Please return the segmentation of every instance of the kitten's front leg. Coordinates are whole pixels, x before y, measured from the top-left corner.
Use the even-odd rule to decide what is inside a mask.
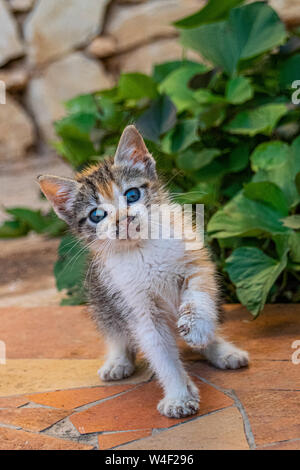
[[[196,413],[199,407],[199,395],[198,390],[186,373],[180,360],[176,342],[167,324],[156,309],[155,305],[145,299],[139,303],[139,308],[135,310],[134,327],[134,332],[137,339],[138,343],[156,374],[158,379],[163,387],[165,394],[164,398],[159,402],[158,407],[159,412],[168,417],[180,418]]]
[[[178,313],[178,325],[179,333],[190,346],[205,347],[214,339],[218,318],[218,311],[216,302],[218,290],[215,278],[215,268],[213,264],[210,260],[206,250],[203,247],[201,250],[193,251],[187,254],[188,263],[186,269],[186,275],[184,283],[184,288],[181,298],[181,302]]]
[[[190,346],[205,347],[214,339],[217,322],[217,309],[214,301],[208,293],[204,292],[200,292],[187,289],[184,294],[178,313],[179,318],[177,323],[180,335]]]
[[[187,258],[186,275],[184,283],[184,289],[181,298],[181,303],[178,312],[178,325],[179,333],[186,342],[191,346],[205,347],[214,339],[218,318],[218,310],[216,305],[217,287],[215,277],[215,269],[213,264],[210,260],[206,249],[201,249],[187,253]]]
[[[249,361],[248,353],[238,348],[215,334],[218,321],[217,307],[216,303],[217,293],[217,287],[214,272],[214,267],[208,258],[205,250],[201,250],[193,260],[189,264],[190,270],[186,273],[185,288],[182,294],[181,303],[178,313],[178,326],[179,332],[182,337],[190,346],[199,348],[210,362],[217,367],[223,369],[236,369],[242,367],[247,366]]]

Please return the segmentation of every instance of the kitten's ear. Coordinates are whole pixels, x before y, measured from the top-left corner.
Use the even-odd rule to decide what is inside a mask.
[[[63,178],[50,175],[42,175],[37,178],[39,184],[42,191],[46,197],[51,203],[57,215],[68,223],[72,222],[71,221],[73,216],[72,211],[73,204],[80,186],[78,182],[69,178]]]
[[[135,167],[139,168],[143,170],[152,178],[156,178],[155,161],[149,152],[146,146],[142,137],[138,131],[133,125],[129,125],[124,130],[120,139],[118,147],[116,152],[114,161],[116,166],[126,166]]]

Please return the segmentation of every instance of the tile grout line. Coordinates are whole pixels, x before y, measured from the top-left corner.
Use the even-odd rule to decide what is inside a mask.
[[[143,384],[136,384],[133,387],[108,397],[97,400],[77,407],[78,408],[73,408],[73,412],[70,416],[74,415],[75,414],[86,410],[94,406],[119,397],[125,395],[125,394],[137,389],[138,387],[142,385]]]
[[[0,423],[0,427],[12,429],[30,433],[34,435],[43,435],[59,439],[66,441],[70,441],[82,444],[88,444],[99,450],[98,441],[98,436],[101,432],[94,433],[80,434],[69,418],[75,414],[90,408],[96,405],[124,395],[129,392],[137,389],[145,383],[153,381],[153,373],[148,380],[138,383],[133,384],[129,383],[130,388],[114,395],[86,404],[70,410],[71,414],[52,424],[46,428],[39,431],[28,430],[21,427],[3,423]],[[61,435],[57,432],[52,434],[50,430],[60,424],[68,422],[74,429],[74,432],[79,434],[77,435]],[[61,409],[29,401],[28,402],[16,408],[29,408],[31,403],[36,406],[33,408],[54,409]],[[109,386],[104,386],[102,386],[109,389]],[[116,431],[112,433],[117,433],[120,431]],[[97,386],[91,388],[97,388]]]
[[[256,449],[256,445],[254,437],[249,419],[245,410],[242,404],[236,394],[234,390],[230,390],[222,388],[223,387],[218,386],[197,374],[193,372],[191,374],[201,380],[205,383],[213,387],[217,390],[223,393],[229,397],[234,401],[235,405],[238,409],[242,417],[245,434],[250,450]]]
[[[122,396],[131,391],[135,390],[145,383],[151,382],[153,378],[153,374],[147,381],[135,384],[132,384],[132,387],[119,393],[81,406],[73,409],[71,414],[61,420],[54,423],[44,430],[40,431],[40,434],[44,434],[49,436],[80,443],[82,442],[91,444],[99,450],[98,441],[97,437],[103,432],[80,434],[76,427],[75,427],[70,419],[70,417],[76,414],[112,399]],[[68,436],[64,435],[60,435],[57,433],[51,433],[51,430],[58,425],[67,422],[73,428],[75,433],[78,433],[78,435],[74,435]],[[120,431],[116,431],[112,433],[117,433]],[[41,405],[42,408],[45,405]],[[52,407],[50,408],[57,409]],[[96,440],[96,442],[92,441]]]
[[[46,429],[41,431],[41,433],[45,433],[46,435],[55,436],[63,439],[72,440],[76,442],[89,442],[88,437],[90,436],[97,437],[100,435],[115,434],[138,431],[140,429],[128,430],[104,431],[100,431],[93,433],[89,433],[70,436],[61,436],[56,434],[52,434],[48,433],[54,427],[58,424],[64,422],[69,422],[73,427],[75,432],[78,432],[77,428],[75,427],[69,417],[77,413],[73,413],[60,421],[50,426]],[[226,409],[234,407],[236,405],[229,405],[231,406],[226,406],[219,409],[211,411],[202,415],[198,416],[191,417],[183,421],[169,426],[165,428],[147,428],[151,431],[151,435],[160,433],[180,426],[188,422],[194,421],[205,417],[222,411]],[[115,396],[109,397],[100,401],[101,402],[107,401],[109,399],[113,399]],[[142,440],[147,438],[151,436],[146,436],[137,440]],[[119,394],[117,396],[123,395],[127,392],[126,391]],[[89,405],[97,404],[97,401]],[[138,387],[134,387],[135,390]],[[126,445],[127,443],[121,444]]]
[[[253,450],[257,448],[255,441],[251,426],[250,421],[246,412],[241,402],[233,390],[232,391],[232,396],[235,401],[236,405],[240,412],[243,419],[243,423],[244,427],[245,435],[249,445],[250,449]]]
[[[141,441],[165,432],[176,428],[188,423],[196,421],[208,416],[216,414],[223,411],[223,410],[233,408],[235,407],[235,405],[231,405],[226,407],[211,411],[202,415],[194,416],[189,418],[182,422],[177,423],[169,427],[165,428],[152,428],[152,433],[150,436],[146,436],[139,439],[134,440],[137,441]],[[120,445],[113,447],[118,449],[128,444],[130,442],[125,442],[127,443],[119,444]],[[116,431],[117,434],[120,431]]]
[[[287,443],[300,442],[300,438],[292,438],[294,439],[289,439],[281,441],[277,441],[270,443],[263,444],[257,447],[257,449],[263,449],[267,447],[272,447],[278,445]]]

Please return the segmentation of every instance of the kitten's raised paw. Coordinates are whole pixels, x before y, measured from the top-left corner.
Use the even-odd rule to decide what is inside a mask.
[[[170,418],[181,418],[195,414],[199,408],[199,400],[192,396],[185,399],[177,399],[165,397],[159,403],[157,407],[158,410],[161,414]]]
[[[205,316],[205,312],[201,311],[200,307],[190,303],[181,306],[179,312],[180,317],[178,321],[178,327],[180,336],[191,346],[203,348],[213,340],[215,332],[215,325],[213,321],[207,316]]]
[[[109,381],[120,380],[128,377],[132,375],[134,371],[134,365],[129,361],[125,360],[123,361],[110,361],[104,364],[98,371],[99,378],[103,381]]]

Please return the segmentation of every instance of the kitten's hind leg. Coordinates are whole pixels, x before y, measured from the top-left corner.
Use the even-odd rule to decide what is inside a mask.
[[[107,340],[108,346],[108,353],[106,361],[102,367],[98,371],[99,378],[103,381],[107,381],[120,380],[128,377],[133,374],[135,367],[134,363],[135,357],[135,353],[132,347],[128,343],[126,337],[116,336]]]
[[[231,343],[218,336],[216,336],[214,340],[210,343],[201,351],[208,360],[210,362],[216,367],[222,369],[236,369],[247,366],[249,362],[249,357],[247,352],[240,349]]]

